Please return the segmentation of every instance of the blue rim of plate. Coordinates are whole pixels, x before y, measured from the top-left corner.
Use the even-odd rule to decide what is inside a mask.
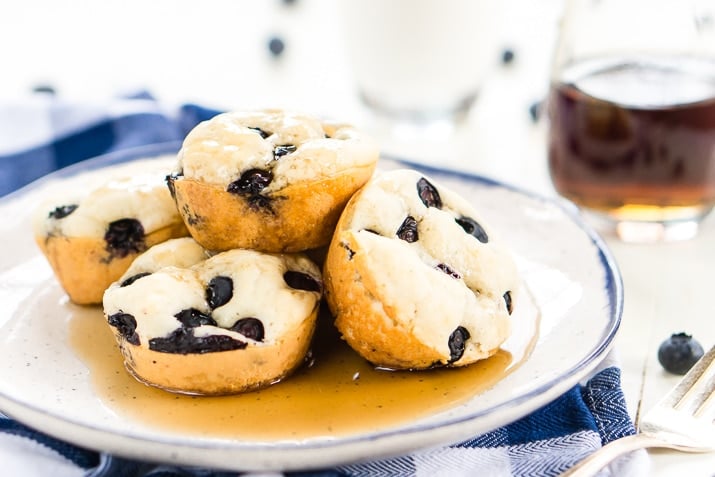
[[[605,274],[604,284],[609,304],[609,321],[597,346],[569,369],[561,372],[555,377],[523,394],[478,411],[433,423],[423,423],[329,439],[309,440],[297,445],[293,442],[257,443],[242,441],[237,445],[227,445],[228,440],[206,441],[185,437],[150,439],[144,435],[125,433],[124,437],[144,442],[198,449],[230,450],[240,448],[246,451],[272,451],[327,450],[338,445],[362,443],[408,435],[418,434],[459,425],[493,414],[504,408],[523,405],[528,401],[536,404],[524,409],[515,416],[512,421],[522,417],[551,401],[537,398],[546,391],[557,388],[565,392],[577,383],[579,379],[596,367],[606,355],[611,346],[621,322],[624,297],[622,278],[614,257],[605,242],[595,230],[585,222],[575,205],[564,199],[548,198],[539,194],[477,174],[431,166],[400,158],[383,155],[384,159],[393,161],[426,174],[464,180],[490,187],[499,187],[528,197],[539,202],[556,206],[585,234],[598,251],[600,261]],[[114,151],[76,163],[60,170],[55,171],[1,198],[0,205],[40,188],[48,182],[73,176],[77,174],[143,158],[175,153],[180,149],[181,142],[174,141],[146,145]],[[113,433],[104,428],[70,420],[50,413],[43,409],[31,408],[33,412],[85,429],[101,433]],[[8,396],[0,396],[26,409],[31,407]],[[71,436],[54,434],[56,438],[72,441]],[[76,442],[76,444],[91,447],[90,442]],[[499,426],[509,424],[502,421]]]

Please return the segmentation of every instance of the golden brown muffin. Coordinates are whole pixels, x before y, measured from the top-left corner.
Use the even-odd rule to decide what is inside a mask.
[[[337,327],[348,344],[367,360],[377,366],[394,369],[423,369],[438,366],[462,366],[492,356],[510,333],[510,315],[517,299],[518,279],[514,262],[488,225],[464,199],[413,170],[398,170],[378,175],[350,200],[340,220],[329,248],[324,270],[326,297]]]
[[[204,395],[229,394],[259,388],[280,381],[304,362],[314,330],[322,291],[320,269],[302,254],[271,254],[241,249],[230,250],[211,256],[190,237],[168,241],[154,247],[136,259],[124,276],[107,290],[104,296],[104,314],[119,344],[127,370],[142,382],[173,392]]]
[[[77,304],[100,304],[105,289],[122,275],[137,256],[152,246],[171,238],[187,236],[188,232],[164,183],[165,169],[151,165],[148,170],[140,169],[133,175],[117,177],[90,191],[85,195],[54,198],[38,210],[35,222],[35,240],[50,264],[59,282],[72,301]]]
[[[200,124],[187,135],[180,152],[176,171],[167,178],[178,208],[192,236],[205,248],[220,251],[235,248],[247,248],[270,252],[294,252],[317,248],[328,244],[340,214],[348,200],[372,175],[378,158],[378,149],[373,141],[351,126],[331,123],[308,116],[276,110],[224,113]]]

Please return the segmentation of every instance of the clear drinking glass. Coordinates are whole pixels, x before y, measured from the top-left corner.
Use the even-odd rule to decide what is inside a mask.
[[[548,146],[549,171],[556,190],[583,208],[604,218],[622,240],[642,242],[691,238],[697,233],[698,225],[715,205],[715,0],[567,0],[554,58],[548,107],[549,121]]]
[[[363,120],[360,125],[380,141],[383,152],[419,160],[450,149],[468,121],[489,70],[497,57],[497,36],[500,25],[499,4],[492,0],[340,0],[338,17],[349,71],[362,106]]]

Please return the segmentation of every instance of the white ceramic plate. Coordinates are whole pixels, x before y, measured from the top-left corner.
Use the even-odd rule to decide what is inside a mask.
[[[0,236],[3,242],[0,264],[0,369],[0,410],[22,422],[72,443],[133,458],[238,470],[280,470],[317,468],[405,453],[419,448],[457,442],[512,422],[558,397],[594,370],[609,349],[620,322],[622,307],[622,282],[612,257],[598,236],[585,226],[572,208],[489,180],[431,169],[424,172],[434,180],[463,194],[474,204],[515,253],[520,271],[533,300],[523,302],[521,315],[515,317],[521,330],[508,344],[514,353],[528,353],[529,336],[536,336],[533,347],[522,363],[493,387],[454,407],[405,423],[340,436],[258,441],[226,438],[165,429],[127,417],[98,396],[90,378],[89,368],[70,347],[66,322],[83,309],[68,304],[45,261],[33,243],[30,215],[53,187],[83,187],[88,182],[86,172],[102,175],[120,162],[174,152],[177,144],[165,144],[107,155],[58,172],[0,201]],[[382,168],[400,166],[390,161],[382,161]]]

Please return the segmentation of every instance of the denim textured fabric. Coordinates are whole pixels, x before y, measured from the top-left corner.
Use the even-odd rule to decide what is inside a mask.
[[[60,99],[41,97],[22,105],[0,104],[0,197],[5,195],[46,174],[84,160],[122,149],[165,142],[180,141],[197,124],[216,115],[221,111],[192,104],[188,104],[169,110],[153,99],[150,94],[142,92],[128,97],[117,98],[100,105],[94,104],[69,104]],[[18,122],[24,124],[24,128],[19,126]]]

